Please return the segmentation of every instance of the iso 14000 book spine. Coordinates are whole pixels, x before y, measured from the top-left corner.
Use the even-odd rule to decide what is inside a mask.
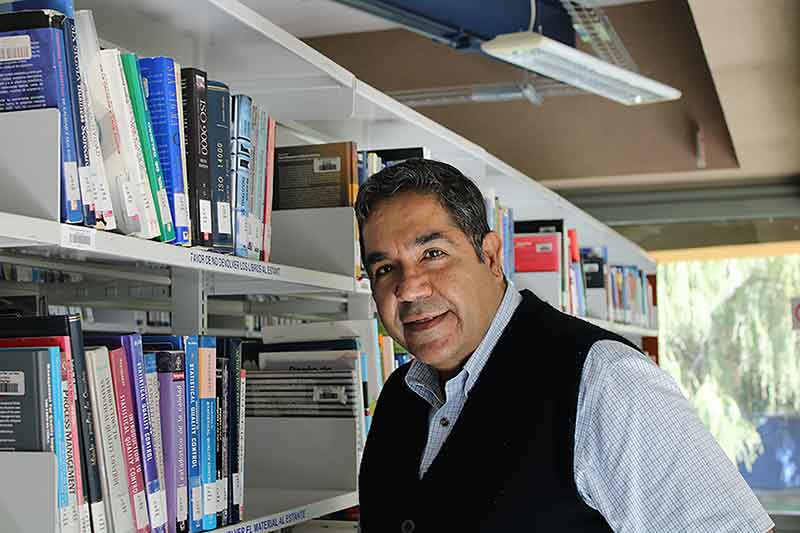
[[[228,86],[220,82],[208,80],[208,117],[211,179],[212,187],[212,217],[213,249],[225,253],[234,253],[232,217],[231,210],[232,205],[230,137],[230,117],[231,113],[230,92]]]
[[[189,67],[181,69],[181,89],[183,101],[183,113],[186,157],[190,204],[189,209],[193,233],[192,240],[194,245],[208,247],[213,246],[213,228],[211,203],[212,199],[210,173],[208,104],[207,97],[207,77],[204,71]]]

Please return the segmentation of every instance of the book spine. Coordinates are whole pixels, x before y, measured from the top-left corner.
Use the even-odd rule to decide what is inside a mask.
[[[75,531],[75,526],[70,509],[66,452],[66,445],[64,399],[63,384],[61,367],[62,361],[60,350],[55,348],[50,350],[50,381],[53,403],[52,409],[53,423],[53,449],[56,455],[58,470],[58,491],[59,523],[61,532]]]
[[[163,497],[157,467],[150,412],[148,404],[144,357],[141,338],[138,334],[132,334],[123,338],[128,363],[129,377],[132,387],[134,410],[136,414],[139,444],[145,484],[147,503],[151,528],[154,533],[163,533],[165,521],[164,510],[162,506]]]
[[[157,147],[165,188],[174,226],[175,237],[174,244],[185,245],[190,241],[189,229],[188,202],[184,185],[184,173],[182,159],[183,145],[180,140],[181,123],[179,119],[179,106],[175,70],[175,63],[171,58],[163,57],[139,59],[140,70],[144,81],[145,93],[153,130],[155,145]]]
[[[190,215],[193,231],[193,241],[195,245],[211,247],[213,243],[209,149],[208,134],[207,81],[205,73],[196,69],[186,68],[181,71],[181,85],[183,100],[184,130],[186,146],[187,172],[189,184]]]
[[[179,63],[174,63],[175,86],[177,99],[178,127],[178,137],[179,141],[183,188],[183,192],[182,201],[180,205],[181,211],[181,222],[185,220],[187,230],[186,241],[182,244],[187,247],[192,245],[193,228],[189,208],[189,186],[187,169],[186,148],[186,139],[184,125],[184,111],[183,94],[181,84],[181,71]]]
[[[158,376],[160,392],[160,407],[163,425],[165,480],[165,488],[167,499],[167,532],[172,533],[180,533],[188,531],[188,496],[186,488],[185,421],[185,379],[183,353],[163,352],[158,355]]]
[[[119,50],[109,49],[100,52],[119,133],[119,147],[124,165],[124,181],[120,184],[128,215],[134,214],[137,218],[140,229],[135,235],[148,239],[156,237],[160,234],[149,187],[146,182],[146,171],[131,106],[126,81],[123,73]]]
[[[147,499],[142,470],[141,458],[137,442],[135,414],[133,393],[125,347],[111,350],[110,356],[111,368],[114,385],[118,423],[120,430],[121,445],[126,473],[130,504],[134,514],[136,531],[142,533],[149,531],[150,525],[147,504]]]
[[[80,530],[82,505],[84,505],[80,460],[81,453],[78,432],[78,421],[76,403],[75,377],[72,354],[68,346],[61,349],[61,370],[64,417],[64,431],[66,442],[66,454],[68,486],[70,501],[70,511],[72,523]]]
[[[250,97],[245,95],[237,95],[232,98],[232,117],[231,134],[232,138],[231,149],[231,164],[234,174],[236,196],[235,201],[235,226],[234,230],[235,252],[237,256],[248,257],[248,243],[250,239],[248,219],[250,208],[250,195],[252,152],[251,136],[252,124],[252,101]]]
[[[238,436],[239,432],[239,405],[241,393],[241,382],[239,378],[242,364],[241,353],[241,341],[230,339],[225,341],[227,345],[229,372],[228,395],[230,445],[228,451],[229,458],[228,501],[228,514],[231,523],[238,523],[241,518],[239,505],[240,481],[239,442]]]
[[[259,182],[261,175],[260,170],[262,163],[261,158],[264,152],[260,150],[262,139],[260,123],[261,110],[259,105],[253,101],[251,108],[251,144],[252,148],[250,170],[250,182],[248,200],[247,227],[247,258],[253,258],[255,251],[254,244],[258,235],[258,231],[256,226],[255,211],[257,207],[257,193],[259,186]]]
[[[199,346],[197,337],[192,336],[186,338],[186,370],[185,374],[186,390],[187,444],[187,485],[189,493],[189,514],[190,532],[202,531],[203,510],[202,487],[200,476],[200,445],[199,441],[200,435],[200,418],[198,390],[199,386]]]
[[[84,513],[91,516],[89,524],[96,524],[95,529],[104,529],[106,520],[102,495],[100,474],[98,465],[96,436],[94,431],[93,412],[89,390],[82,330],[80,317],[74,316],[69,318],[70,336],[71,349],[75,374],[75,384],[77,404],[77,411],[80,422],[78,427],[80,439],[82,475],[84,481],[86,506]],[[84,520],[89,517],[85,515]]]
[[[86,108],[86,98],[83,89],[77,45],[77,38],[74,20],[68,17],[64,21],[64,41],[67,72],[67,86],[70,96],[73,125],[75,130],[77,165],[78,176],[83,208],[83,223],[88,226],[95,226],[97,221],[95,210],[96,201],[95,196],[95,189],[91,175]]]
[[[203,497],[203,530],[211,530],[216,528],[217,497],[216,492],[216,384],[216,338],[205,336],[199,339],[198,375],[199,379],[198,395],[200,406],[200,469]]]
[[[137,57],[131,53],[121,54],[121,59],[136,128],[138,134],[150,192],[154,203],[156,219],[158,223],[160,238],[163,242],[172,242],[175,236],[168,199],[164,185],[164,180],[153,132],[152,123],[147,105],[147,101],[141,76]]]
[[[264,210],[266,178],[268,135],[268,121],[266,111],[259,107],[257,115],[258,123],[258,143],[255,149],[257,153],[257,163],[254,169],[255,181],[253,203],[253,244],[251,254],[251,258],[256,259],[260,259],[262,255],[262,251],[264,228]]]
[[[39,360],[37,366],[37,391],[39,406],[40,425],[39,430],[39,442],[40,450],[45,451],[53,451],[52,397],[51,368],[51,352],[48,350],[47,356]]]
[[[239,506],[239,520],[244,516],[244,501],[245,449],[245,414],[246,404],[245,400],[246,396],[246,370],[241,368],[239,377],[240,385],[239,403],[238,406],[239,410],[238,441],[239,482],[238,489],[238,502],[235,499],[234,503]]]
[[[113,381],[108,350],[103,347],[87,353],[87,372],[89,379],[95,429],[100,445],[98,451],[98,465],[101,476],[105,510],[107,531],[126,531],[132,529],[134,524],[128,485],[125,475],[125,466],[117,414]],[[102,525],[95,522],[95,533],[103,531]]]
[[[161,499],[160,506],[164,519],[165,525],[167,520],[166,515],[167,504],[165,486],[165,476],[164,453],[162,434],[162,422],[160,404],[160,394],[158,378],[156,354],[153,352],[144,353],[145,373],[145,380],[148,410],[150,414],[150,423],[152,431],[152,439],[155,456],[156,468],[160,485],[160,495]]]
[[[217,498],[217,520],[218,526],[228,525],[227,491],[228,475],[226,456],[228,452],[228,404],[227,400],[228,368],[227,358],[218,357],[216,361],[216,460]]]
[[[231,215],[230,134],[230,92],[227,86],[219,82],[208,81],[209,136],[209,142],[212,154],[211,163],[212,199],[212,217],[213,245],[214,249],[226,253],[233,253],[233,229]]]
[[[271,254],[271,221],[273,197],[273,192],[275,165],[275,146],[276,122],[273,118],[268,117],[267,137],[268,136],[265,190],[265,196],[263,220],[264,229],[263,230],[262,253],[261,260],[269,262]]]

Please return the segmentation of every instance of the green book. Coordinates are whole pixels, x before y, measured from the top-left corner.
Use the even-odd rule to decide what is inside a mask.
[[[145,92],[146,88],[143,83],[137,56],[132,53],[122,53],[121,57],[124,73],[128,87],[134,116],[141,143],[150,186],[156,208],[156,212],[161,234],[161,240],[165,242],[174,241],[176,237],[168,198],[154,134],[151,116],[149,111]]]

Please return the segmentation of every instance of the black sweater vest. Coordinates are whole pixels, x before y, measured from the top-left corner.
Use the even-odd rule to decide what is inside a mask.
[[[363,533],[520,532],[544,531],[575,532],[612,531],[602,515],[585,504],[577,491],[573,473],[575,421],[579,388],[585,358],[594,342],[606,339],[631,344],[623,338],[556,310],[527,291],[522,291],[523,299],[488,360],[447,440],[423,478],[419,480],[419,467],[427,439],[430,406],[407,387],[405,380],[409,364],[395,371],[387,381],[380,396],[363,456],[360,473],[361,524]]]

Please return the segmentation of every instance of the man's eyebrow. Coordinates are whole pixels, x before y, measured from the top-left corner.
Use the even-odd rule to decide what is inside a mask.
[[[366,265],[368,268],[376,263],[385,259],[387,255],[383,252],[378,251],[368,254],[366,260]]]
[[[443,240],[453,244],[453,241],[447,237],[446,233],[442,231],[437,231],[419,236],[415,239],[415,246],[423,246],[433,241],[439,240]]]

